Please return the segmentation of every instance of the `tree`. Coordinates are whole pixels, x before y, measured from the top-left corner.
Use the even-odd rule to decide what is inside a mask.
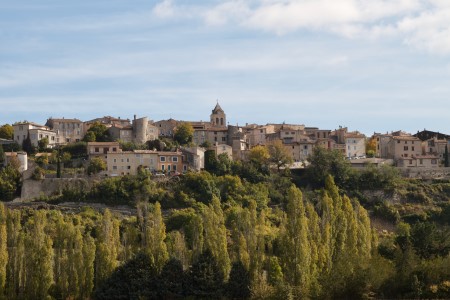
[[[278,140],[266,146],[268,147],[269,154],[270,156],[269,161],[277,167],[278,172],[280,172],[280,168],[285,167],[289,165],[293,162],[293,159],[291,154],[283,144],[282,141]]]
[[[32,145],[29,132],[28,133],[27,137],[23,142],[22,147],[25,152],[27,152],[28,155],[35,153],[35,147]]]
[[[308,180],[315,186],[319,187],[323,187],[326,179],[328,175],[332,175],[335,181],[338,186],[342,187],[347,184],[352,170],[348,161],[346,161],[343,155],[340,151],[336,150],[331,150],[325,149],[321,147],[316,147],[313,151],[309,158],[310,165],[308,167],[306,172]]]
[[[9,125],[10,124],[5,124],[0,127],[0,138],[4,139],[13,140],[14,138],[14,131],[13,126]]]
[[[233,263],[230,273],[229,280],[227,284],[227,290],[228,294],[231,299],[249,299],[251,295],[250,285],[251,285],[250,279],[250,275],[248,271],[244,266],[241,261],[236,261],[238,262]]]
[[[106,163],[100,158],[98,157],[96,157],[90,160],[87,170],[88,175],[96,174],[107,169]]]
[[[109,134],[108,129],[105,125],[100,123],[101,122],[95,122],[87,131],[85,136],[82,141],[89,142],[95,142],[93,141],[100,142],[106,142],[111,141],[111,138]]]
[[[250,149],[249,153],[248,158],[251,164],[252,164],[256,167],[258,171],[266,173],[268,173],[268,167],[270,156],[270,154],[267,147],[259,145],[256,146]]]
[[[450,165],[449,158],[450,160],[449,156],[448,145],[447,143],[445,147],[444,158],[444,165],[445,167],[449,167]]]
[[[38,148],[40,152],[42,152],[46,150],[49,144],[49,142],[48,138],[45,137],[41,139],[38,142]]]
[[[306,216],[302,193],[297,187],[293,186],[289,189],[287,197],[288,201],[285,217],[281,229],[281,241],[282,247],[281,260],[282,266],[286,280],[292,285],[300,287],[304,295],[308,295],[310,287],[311,279],[309,267],[311,263],[311,253],[309,245],[308,228],[308,220]]]
[[[6,279],[7,278],[6,274],[8,259],[7,240],[7,221],[6,217],[7,215],[7,211],[4,205],[0,201],[0,299],[2,299],[3,293],[5,289]]]
[[[376,152],[376,139],[372,137],[366,141],[366,155],[369,157],[374,157]]]
[[[97,236],[97,240],[95,262],[95,274],[96,284],[98,285],[104,282],[112,273],[118,264],[117,258],[118,258],[120,240],[119,233],[119,223],[117,219],[112,216],[110,211],[107,208],[104,212],[102,220],[96,230]]]
[[[4,154],[4,150],[2,145],[0,143],[0,167],[1,167],[5,159]]]
[[[178,142],[181,145],[187,145],[191,143],[193,138],[194,130],[191,124],[187,122],[186,122],[179,124],[175,130],[174,136],[174,140]]]
[[[156,204],[152,207],[150,212],[146,204],[139,205],[139,218],[142,234],[142,246],[144,250],[149,255],[152,265],[158,274],[162,269],[168,259],[169,259],[168,254],[167,247],[164,241],[166,237],[165,225],[163,221],[160,204],[157,201]]]
[[[215,258],[210,250],[208,249],[203,252],[195,263],[191,267],[188,273],[188,276],[185,288],[188,292],[188,294],[198,298],[202,298],[219,299],[222,294],[224,279],[223,274],[220,269],[220,265]]]
[[[157,298],[157,288],[155,272],[152,266],[150,257],[145,253],[138,253],[135,257],[116,269],[103,283],[97,286],[94,295],[96,299],[155,299]]]

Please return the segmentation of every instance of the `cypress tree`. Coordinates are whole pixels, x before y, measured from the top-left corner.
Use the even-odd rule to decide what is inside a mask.
[[[445,167],[449,167],[450,165],[449,158],[448,145],[447,143],[445,147],[444,158],[444,165]]]
[[[248,271],[244,266],[241,261],[233,262],[230,273],[229,280],[227,284],[227,290],[228,296],[232,299],[249,299],[251,295],[250,285],[251,285],[250,279],[250,275]]]

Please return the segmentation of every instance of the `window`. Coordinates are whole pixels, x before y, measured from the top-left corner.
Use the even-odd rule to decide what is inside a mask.
[[[113,147],[112,151],[115,152],[117,151],[117,148],[115,147]]]
[[[185,171],[187,171],[187,166],[185,164],[183,167],[184,172]]]
[[[66,138],[66,142],[69,143],[70,141],[70,139],[68,138]]]
[[[178,162],[178,157],[174,157],[176,156],[172,157],[172,161],[174,162]]]
[[[117,159],[113,159],[113,162],[117,162]]]
[[[131,166],[127,166],[127,169],[130,170],[131,168]]]
[[[171,169],[171,165],[168,165],[167,170],[170,171]]]
[[[405,141],[405,144],[407,144],[407,141]]]
[[[113,166],[113,170],[117,170],[117,166]]]
[[[413,145],[411,149],[413,152],[415,149]]]
[[[99,147],[95,147],[95,152],[99,152]]]
[[[160,159],[161,162],[165,162],[166,161],[166,157],[165,156],[161,156]]]
[[[126,162],[129,162],[129,158],[125,159],[128,161]]]
[[[408,146],[404,146],[404,151],[407,151],[408,150]]]
[[[42,139],[43,137],[43,135],[41,134],[39,134],[39,139]]]
[[[161,170],[164,171],[165,171],[165,165],[161,165]]]
[[[222,141],[225,142],[226,141],[226,137],[222,137]]]
[[[423,159],[420,159],[419,162],[422,166],[423,163]]]
[[[173,171],[177,171],[177,166],[175,165],[173,165]]]
[[[412,159],[410,159],[409,162],[410,165],[412,165]]]
[[[400,143],[400,140],[398,140],[397,143]]]
[[[304,145],[304,149],[307,150],[308,148],[308,146],[306,145]]]
[[[431,164],[437,164],[437,160],[436,159],[432,159],[431,162]]]

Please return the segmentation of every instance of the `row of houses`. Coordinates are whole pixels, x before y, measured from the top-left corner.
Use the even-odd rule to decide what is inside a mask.
[[[369,138],[357,131],[351,131],[346,127],[341,126],[337,129],[333,130],[310,127],[300,124],[260,124],[230,125],[227,121],[225,112],[217,101],[207,121],[184,121],[171,119],[154,122],[146,117],[129,119],[117,118],[108,116],[84,122],[77,119],[61,119],[49,118],[44,126],[31,122],[19,122],[14,124],[14,142],[21,144],[29,136],[33,145],[37,146],[40,139],[48,138],[50,148],[56,145],[78,142],[82,140],[88,129],[97,122],[106,126],[111,137],[117,141],[140,143],[154,140],[158,138],[173,137],[177,127],[182,123],[189,122],[194,128],[192,152],[196,155],[182,154],[186,163],[190,157],[191,162],[198,161],[201,150],[197,146],[204,145],[212,145],[217,153],[226,152],[234,159],[244,159],[250,149],[258,145],[266,145],[280,140],[295,162],[305,162],[315,147],[321,147],[332,150],[338,150],[347,158],[351,160],[365,158],[367,141],[373,139],[376,145],[374,156],[383,159],[391,159],[399,166],[403,167],[414,166],[438,167],[444,158],[445,148],[449,146],[450,136],[425,130],[414,135],[400,131],[383,134],[375,133]],[[149,151],[144,153],[119,151],[118,143],[107,151],[106,159],[112,167],[110,172],[116,171],[119,175],[135,168],[131,165],[119,165],[115,167],[108,159],[114,155],[129,156],[123,158],[127,162],[131,161],[132,156],[137,159],[149,162],[148,167],[153,169],[178,172],[183,170],[187,167],[181,163],[183,159],[176,161],[160,161],[164,155],[156,157],[155,151]],[[114,157],[117,162],[122,162],[122,158]],[[198,168],[198,162],[193,168]]]
[[[371,137],[374,139],[376,147],[375,153],[376,157],[390,159],[394,160],[397,166],[402,167],[429,167],[433,168],[441,166],[446,152],[450,146],[450,136],[437,132],[430,131],[424,129],[424,130],[413,135],[402,131],[397,131],[384,134],[376,133]]]

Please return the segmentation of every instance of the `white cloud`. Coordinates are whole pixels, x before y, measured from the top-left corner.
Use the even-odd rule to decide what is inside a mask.
[[[159,3],[154,7],[153,12],[155,15],[161,18],[169,18],[174,16],[175,14],[175,8],[172,2],[172,0],[165,0],[160,3]]]
[[[390,38],[395,37],[407,45],[434,53],[450,54],[450,0],[300,0],[224,0],[212,5],[195,6],[191,5],[180,6],[173,0],[165,0],[154,6],[154,13],[161,17],[178,17],[188,14],[203,19],[206,24],[215,26],[238,25],[248,29],[270,32],[280,35],[301,30],[320,31],[331,33],[347,38],[370,39]]]

